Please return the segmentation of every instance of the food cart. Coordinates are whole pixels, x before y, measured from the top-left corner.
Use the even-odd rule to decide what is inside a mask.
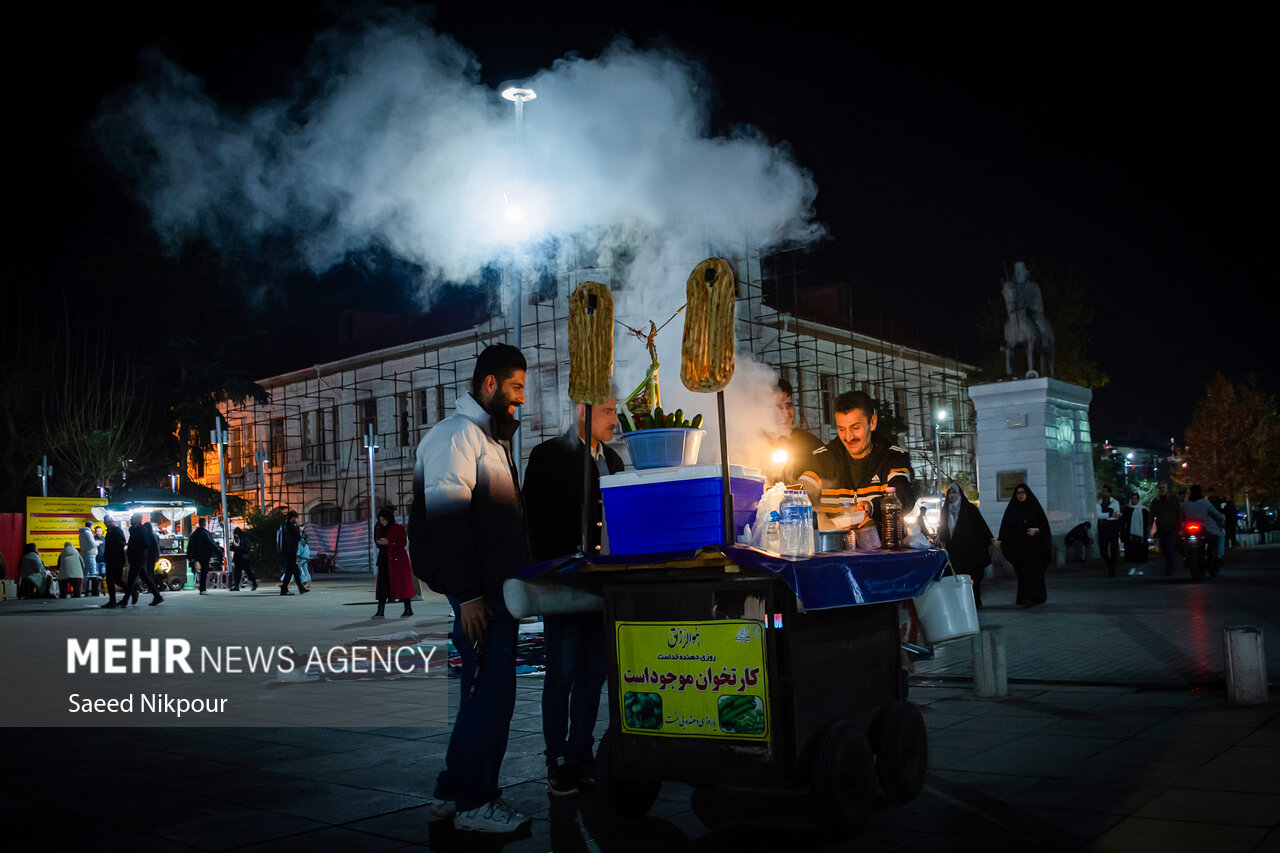
[[[688,391],[716,394],[721,465],[695,466],[702,414],[686,423],[682,411],[663,413],[656,380],[655,323],[647,340],[652,362],[645,381],[626,403],[635,423],[620,418],[635,467],[649,470],[612,492],[600,478],[605,504],[605,536],[614,554],[589,554],[588,508],[584,501],[581,553],[525,567],[503,586],[507,607],[514,617],[604,610],[610,723],[597,751],[596,781],[605,800],[623,817],[647,813],[666,779],[701,785],[810,788],[825,818],[842,834],[855,834],[865,824],[877,784],[892,801],[908,801],[920,792],[927,765],[927,735],[919,710],[904,698],[898,603],[914,598],[943,573],[947,555],[939,550],[826,553],[804,558],[785,557],[735,543],[735,531],[752,519],[765,479],[729,463],[723,390],[733,376],[733,272],[724,259],[710,258],[696,266],[688,281],[681,379]],[[610,397],[612,301],[605,287],[588,281],[575,292],[570,310],[571,399],[586,406],[586,433],[590,433],[590,409]],[[584,495],[591,463],[584,452]]]
[[[865,823],[877,782],[892,802],[910,801],[922,787],[927,760],[927,737],[920,712],[901,695],[898,602],[914,597],[944,570],[945,552],[834,552],[796,561],[744,546],[734,545],[643,556],[571,557],[527,567],[506,588],[507,605],[518,615],[603,608],[610,642],[608,657],[609,728],[598,749],[597,778],[603,795],[620,816],[640,816],[653,804],[663,781],[776,788],[809,786],[834,829],[854,834]]]
[[[93,514],[99,521],[108,514],[112,515],[127,534],[130,516],[139,512],[155,525],[159,544],[159,558],[153,571],[158,588],[180,591],[186,586],[189,574],[186,553],[188,537],[180,532],[180,521],[197,512],[197,507],[193,502],[159,490],[136,490],[128,500],[93,508]],[[219,555],[214,562],[221,562]]]

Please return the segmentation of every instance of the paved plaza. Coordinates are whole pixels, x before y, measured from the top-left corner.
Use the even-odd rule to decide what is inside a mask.
[[[1048,604],[1027,610],[1012,607],[1012,581],[988,581],[980,621],[1004,628],[1011,685],[1006,699],[977,699],[969,686],[969,643],[950,643],[914,674],[909,698],[921,706],[929,734],[930,770],[921,796],[896,808],[879,801],[862,836],[838,843],[823,833],[806,793],[665,784],[655,807],[642,819],[617,822],[591,797],[548,798],[543,781],[539,676],[522,677],[502,781],[507,799],[535,820],[528,831],[510,838],[475,837],[429,815],[430,795],[446,749],[448,730],[418,727],[8,728],[0,736],[5,786],[15,826],[33,820],[49,845],[68,850],[501,850],[505,851],[800,850],[1021,851],[1043,849],[1118,851],[1280,851],[1280,703],[1232,708],[1224,699],[1222,628],[1251,624],[1264,630],[1271,683],[1280,682],[1280,546],[1238,550],[1220,578],[1197,586],[1180,579],[1108,577],[1098,564],[1050,572]],[[415,604],[415,617],[372,622],[371,583],[350,578],[318,579],[310,596],[176,592],[160,607],[120,613],[95,608],[101,599],[0,603],[0,631],[12,656],[73,630],[86,635],[149,619],[173,635],[233,632],[246,643],[410,630],[442,644],[448,624],[448,606],[435,595]],[[406,679],[379,686],[403,706],[428,683]]]

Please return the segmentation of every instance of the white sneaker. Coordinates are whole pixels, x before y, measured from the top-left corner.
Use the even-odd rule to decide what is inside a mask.
[[[430,811],[433,816],[437,818],[446,818],[454,816],[457,812],[457,806],[456,801],[448,800],[434,800],[430,805]]]
[[[458,812],[454,818],[454,826],[457,830],[490,833],[507,833],[514,832],[531,821],[499,798],[490,803],[465,812]]]
[[[1144,576],[1144,570],[1139,568],[1136,572],[1137,577],[1138,576]]]
[[[203,590],[202,589],[199,593],[200,595],[204,595],[208,594],[207,591]]]
[[[1128,573],[1129,576],[1135,576],[1137,573],[1137,569],[1135,568],[1131,568]]]

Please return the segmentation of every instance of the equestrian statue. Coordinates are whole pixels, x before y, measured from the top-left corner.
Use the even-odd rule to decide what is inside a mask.
[[[1052,328],[1045,317],[1040,289],[1029,277],[1026,264],[1019,260],[1014,266],[1013,280],[1004,282],[1001,289],[1008,314],[1004,325],[1006,376],[1012,376],[1011,356],[1014,349],[1021,344],[1026,345],[1027,370],[1024,378],[1036,378],[1043,374],[1054,377],[1054,336]],[[1039,361],[1040,373],[1034,371],[1034,357],[1038,350],[1040,357]]]

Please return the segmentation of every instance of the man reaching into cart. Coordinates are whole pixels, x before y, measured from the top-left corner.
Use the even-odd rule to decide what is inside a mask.
[[[809,492],[821,529],[868,526],[878,520],[885,491],[892,486],[902,503],[904,517],[911,512],[915,502],[911,481],[912,471],[908,452],[874,438],[877,425],[874,400],[863,392],[850,391],[837,396],[834,405],[834,418],[838,434],[837,438],[813,452],[799,480]]]
[[[604,621],[601,612],[543,616],[546,665],[542,704],[543,728],[548,766],[547,789],[554,796],[574,794],[594,784],[592,747],[601,693],[606,677]],[[563,435],[542,443],[532,451],[526,471],[525,494],[535,559],[545,560],[581,551],[586,406],[577,404],[575,425]],[[620,456],[604,443],[612,438],[617,425],[617,395],[592,408],[590,450],[592,465],[590,472],[588,557],[599,551],[602,510],[599,476],[617,473],[625,468]]]
[[[431,589],[447,595],[455,617],[451,637],[462,659],[461,693],[443,770],[437,780],[431,812],[438,817],[452,817],[456,829],[492,833],[512,833],[530,820],[501,799],[498,780],[515,702],[515,650],[518,626],[503,602],[502,583],[530,560],[524,505],[510,442],[519,426],[514,410],[524,403],[526,360],[516,347],[496,343],[479,355],[473,373],[471,394],[458,399],[454,413],[431,429],[418,446],[409,534],[413,570]]]

